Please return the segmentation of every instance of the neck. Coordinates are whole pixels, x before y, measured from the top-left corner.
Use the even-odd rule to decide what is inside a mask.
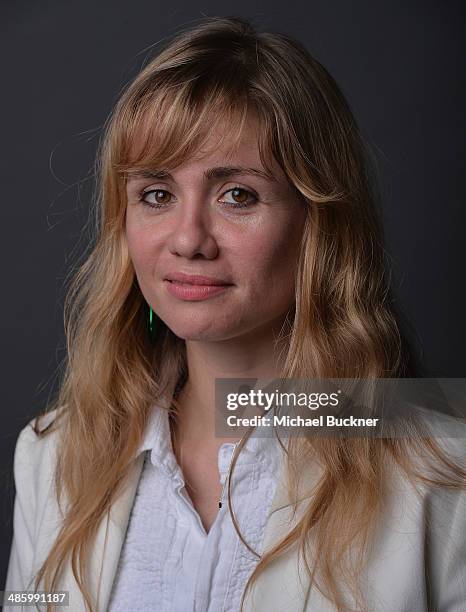
[[[245,338],[237,338],[220,342],[186,341],[188,373],[187,381],[178,396],[180,409],[175,422],[171,422],[177,446],[187,443],[200,449],[205,445],[218,447],[225,441],[236,442],[240,437],[219,438],[215,434],[215,378],[275,378],[280,376],[285,352],[276,342],[277,330],[273,333],[269,331]]]

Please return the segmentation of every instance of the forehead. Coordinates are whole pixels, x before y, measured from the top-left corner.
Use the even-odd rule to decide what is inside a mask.
[[[203,173],[203,177],[208,180],[224,179],[234,175],[245,174],[273,182],[286,180],[284,173],[271,154],[261,155],[259,125],[257,119],[253,116],[249,116],[239,132],[229,135],[229,127],[225,122],[221,122],[214,126],[206,135],[198,149],[190,151],[186,158],[178,159],[178,163],[170,168],[164,164],[150,167],[136,164],[126,172],[128,181],[142,177],[147,178],[172,179],[174,173],[185,172]],[[135,145],[141,147],[141,142],[136,141]]]
[[[118,143],[114,150],[114,166],[118,173],[128,176],[135,169],[148,171],[159,168],[172,169],[188,166],[193,167],[238,166],[251,167],[275,177],[281,171],[271,151],[270,135],[254,110],[226,112],[221,110],[217,114],[211,112],[203,116],[198,121],[191,117],[187,120],[174,114],[170,122],[167,117],[154,116],[150,109],[130,125],[123,140]]]
[[[197,163],[208,163],[214,160],[224,160],[230,162],[241,159],[245,163],[261,163],[259,147],[259,135],[257,123],[254,119],[248,119],[240,133],[238,132],[231,134],[229,126],[221,123],[209,131],[205,139],[196,151],[193,151],[190,156],[190,160]]]

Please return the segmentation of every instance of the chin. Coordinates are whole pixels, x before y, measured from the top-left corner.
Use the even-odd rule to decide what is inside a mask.
[[[220,322],[210,319],[204,323],[186,320],[182,323],[168,322],[166,324],[177,337],[188,341],[222,341],[234,337],[238,334],[238,330],[231,326],[218,324]]]
[[[216,341],[224,339],[225,335],[223,331],[211,326],[204,328],[198,327],[191,325],[168,326],[176,336],[182,339],[192,341]]]

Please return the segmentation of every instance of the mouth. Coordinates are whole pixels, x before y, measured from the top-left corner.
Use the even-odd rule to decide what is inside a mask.
[[[215,283],[214,282],[208,283],[198,283],[200,282],[195,283],[182,281],[166,279],[165,280],[173,284],[185,286],[228,286],[232,284],[230,283],[219,283],[221,282]]]
[[[221,276],[216,277],[198,274],[190,274],[179,271],[173,272],[167,274],[164,280],[165,285],[169,294],[179,300],[188,301],[200,301],[216,297],[230,289],[234,285],[229,280]]]
[[[226,279],[200,275],[186,274],[181,272],[169,274],[163,279],[175,284],[197,286],[228,286],[233,284]]]
[[[164,282],[168,292],[173,296],[184,301],[200,301],[215,297],[223,293],[233,286],[232,284],[202,284],[176,280],[172,279],[165,279]]]

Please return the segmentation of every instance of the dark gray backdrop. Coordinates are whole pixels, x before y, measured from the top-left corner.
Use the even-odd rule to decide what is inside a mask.
[[[1,2],[2,114],[2,200],[1,204],[3,280],[2,295],[2,409],[5,420],[1,435],[0,485],[5,493],[1,507],[0,590],[4,584],[11,537],[13,497],[12,462],[17,433],[44,404],[56,385],[57,366],[64,355],[62,325],[63,281],[84,243],[78,241],[90,198],[92,163],[99,131],[119,91],[141,66],[148,46],[203,15],[238,15],[250,18],[258,25],[299,37],[334,76],[347,97],[366,136],[377,153],[382,185],[387,249],[394,264],[394,286],[398,304],[412,324],[415,349],[433,376],[466,377],[464,247],[466,222],[464,126],[465,96],[465,38],[462,2],[447,1],[308,0],[298,4],[267,1],[201,2],[190,0],[166,3],[142,0]]]

